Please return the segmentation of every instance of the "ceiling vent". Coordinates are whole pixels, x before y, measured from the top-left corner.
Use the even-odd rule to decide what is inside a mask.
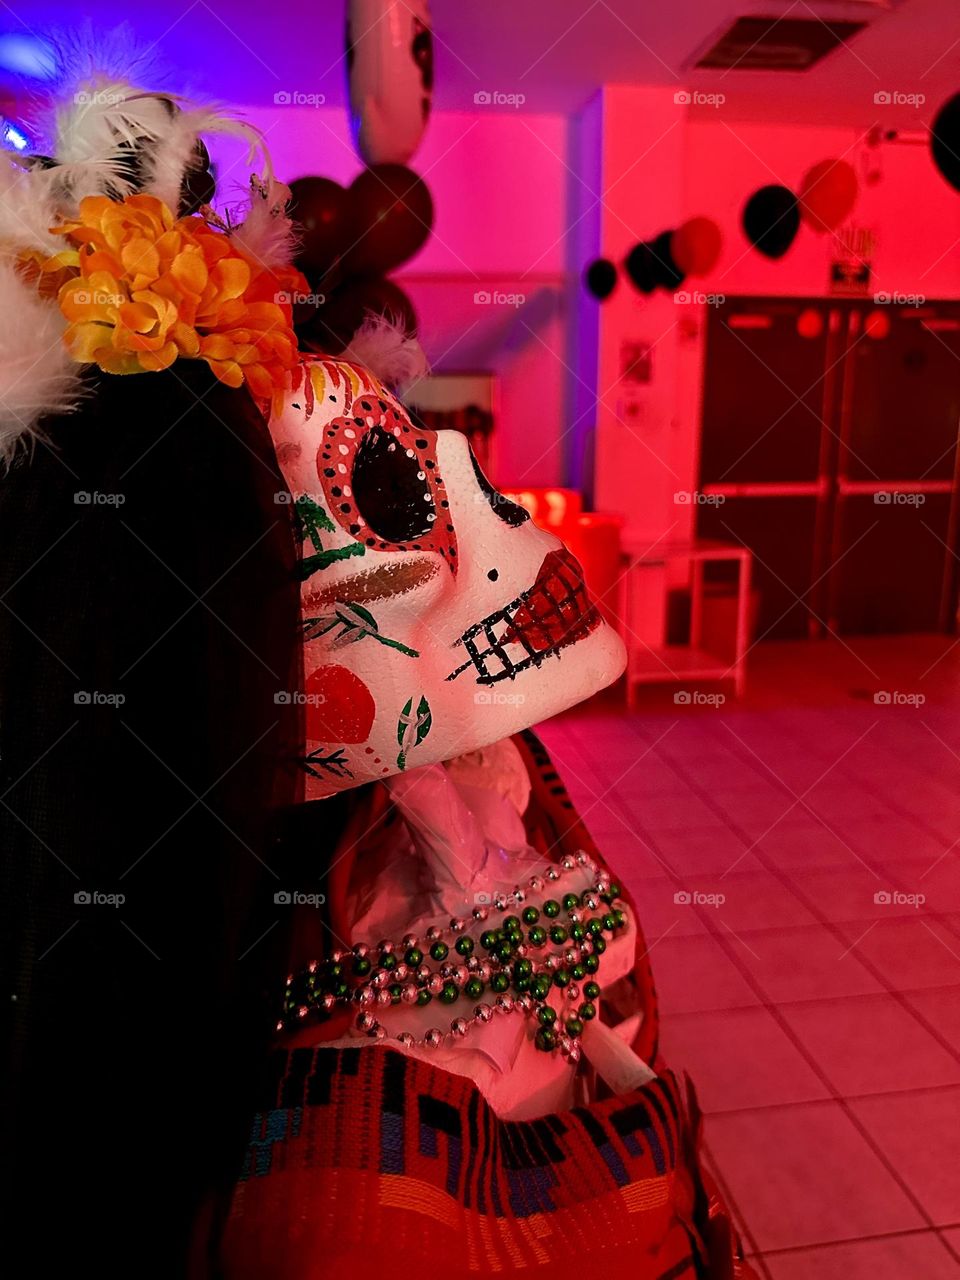
[[[769,16],[751,16],[737,18],[692,64],[697,69],[794,72],[806,71],[839,46],[847,42],[867,25],[866,21],[850,20],[826,20],[818,17],[800,18]]]

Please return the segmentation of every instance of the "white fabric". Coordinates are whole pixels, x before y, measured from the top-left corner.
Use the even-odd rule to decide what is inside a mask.
[[[450,766],[430,765],[390,779],[388,786],[410,834],[398,833],[397,849],[387,852],[364,898],[365,911],[358,918],[349,942],[401,937],[409,931],[423,938],[429,924],[447,926],[452,916],[469,917],[478,899],[489,904],[494,894],[525,886],[530,875],[544,871],[545,861],[527,842],[517,803],[526,806],[529,784],[520,785],[527,772],[515,744],[507,740],[452,762]],[[496,1014],[488,1024],[472,1026],[464,1038],[433,1049],[417,1046],[406,1052],[472,1080],[500,1117],[521,1120],[575,1106],[575,1069],[559,1054],[536,1050],[529,1019],[519,1012]],[[631,1088],[654,1075],[621,1038],[594,1022],[586,1024],[583,1049],[611,1088]],[[400,1029],[421,1037],[433,1026],[446,1032],[453,1018],[464,1015],[463,1001],[447,1006],[434,1001],[424,1008],[401,1005],[375,1011],[393,1045]],[[635,941],[633,921],[608,944],[597,980],[608,986],[632,969]],[[542,898],[586,890],[593,881],[587,869],[577,868],[542,894]],[[376,1045],[358,1031],[336,1043]],[[631,1039],[640,1022],[629,1019]],[[550,1002],[560,1011],[562,1003],[553,995]],[[472,924],[474,937],[485,926]]]

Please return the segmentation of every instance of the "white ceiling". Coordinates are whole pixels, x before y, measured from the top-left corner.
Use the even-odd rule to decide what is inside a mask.
[[[472,110],[474,93],[485,90],[525,96],[525,111],[568,113],[577,109],[601,83],[653,83],[683,85],[725,95],[724,112],[736,118],[865,124],[877,119],[903,127],[929,119],[941,102],[960,89],[960,3],[956,0],[895,0],[892,11],[884,12],[881,0],[837,4],[814,0],[624,0],[432,0],[436,53],[436,106],[448,110]],[[180,86],[236,103],[271,103],[276,92],[286,90],[322,94],[331,106],[344,102],[343,39],[345,0],[229,0],[166,0],[148,5],[138,0],[87,0],[82,9],[99,28],[109,30],[128,20],[139,42],[154,49]],[[812,18],[861,13],[873,19],[870,27],[807,73],[687,72],[692,59],[734,16],[752,13]],[[76,5],[62,0],[13,0],[0,6],[0,31],[32,32],[75,21]],[[924,96],[924,104],[877,109],[873,96],[881,91]]]

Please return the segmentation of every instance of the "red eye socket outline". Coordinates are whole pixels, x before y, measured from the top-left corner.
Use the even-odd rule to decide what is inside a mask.
[[[331,516],[347,534],[369,547],[384,551],[434,551],[442,556],[456,575],[458,561],[457,541],[446,492],[437,459],[437,433],[416,428],[401,408],[375,393],[361,393],[347,406],[350,411],[326,424],[315,462]]]

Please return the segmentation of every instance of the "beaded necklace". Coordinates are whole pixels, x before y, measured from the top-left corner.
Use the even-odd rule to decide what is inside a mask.
[[[464,1000],[474,1005],[470,1016],[455,1016],[446,1030],[433,1026],[421,1038],[404,1029],[393,1036],[402,1046],[436,1048],[446,1040],[462,1039],[472,1026],[487,1024],[496,1013],[520,1012],[537,1023],[534,1045],[544,1052],[558,1052],[574,1063],[580,1058],[579,1040],[585,1022],[596,1017],[600,987],[595,980],[608,940],[626,928],[627,916],[620,898],[621,888],[583,850],[529,878],[527,890],[516,886],[510,893],[492,895],[493,912],[502,916],[498,924],[490,924],[491,907],[477,904],[471,912],[473,924],[487,926],[476,936],[468,931],[471,921],[454,916],[447,927],[430,926],[422,939],[411,932],[398,945],[389,940],[334,951],[328,960],[314,962],[288,978],[278,1030],[289,1030],[311,1017],[327,1018],[340,1006],[357,1005],[355,1029],[378,1041],[387,1039],[389,1034],[373,1010],[402,1004],[421,1007],[437,1002],[448,1007]],[[529,901],[529,891],[536,895],[578,869],[586,869],[595,882],[588,890],[542,899],[539,906]],[[554,991],[561,997],[561,1014],[546,999]]]

